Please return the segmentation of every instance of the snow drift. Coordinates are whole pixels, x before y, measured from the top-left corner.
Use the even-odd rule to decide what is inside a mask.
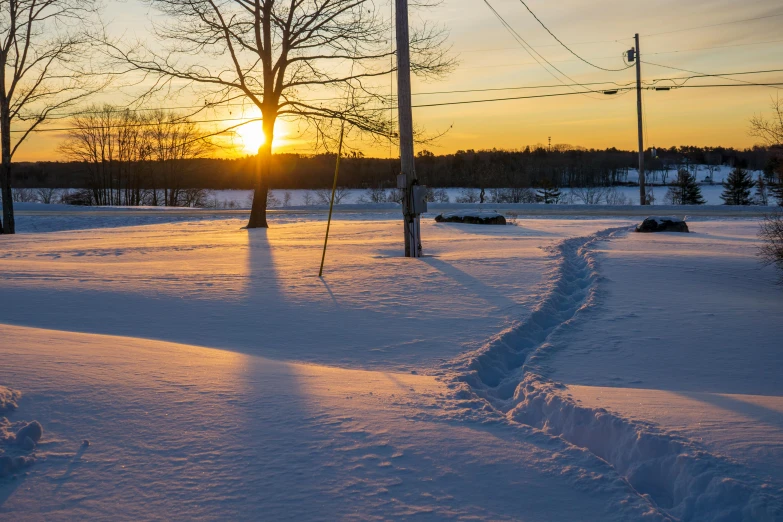
[[[531,426],[586,450],[608,463],[641,495],[669,514],[683,520],[782,520],[783,506],[780,494],[745,471],[743,467],[724,458],[702,450],[694,442],[659,429],[653,424],[629,420],[604,409],[581,406],[563,391],[564,385],[545,378],[547,353],[555,349],[549,341],[553,333],[579,319],[579,314],[596,305],[599,295],[600,277],[595,256],[591,249],[595,242],[612,238],[627,229],[609,229],[588,237],[565,240],[551,250],[559,264],[551,273],[545,297],[530,316],[489,341],[484,347],[458,361],[458,381],[468,384],[470,393],[463,388],[458,395],[467,407],[477,409],[488,406],[493,410],[504,414],[509,421]]]

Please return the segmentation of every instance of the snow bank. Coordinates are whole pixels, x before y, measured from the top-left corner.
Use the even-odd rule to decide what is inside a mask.
[[[518,403],[508,414],[511,419],[541,429],[550,434],[559,436],[577,446],[587,449],[610,464],[639,492],[650,497],[659,507],[684,520],[779,520],[783,513],[783,502],[765,490],[766,486],[748,475],[741,467],[722,458],[701,450],[689,441],[667,432],[662,432],[651,425],[630,421],[599,408],[588,408],[579,405],[562,393],[562,385],[544,381],[537,374],[528,374],[515,392],[514,401]]]
[[[0,385],[0,413],[4,413],[8,411],[16,409],[18,405],[16,401],[21,397],[21,393],[19,391],[8,388]]]
[[[584,407],[564,392],[565,385],[542,377],[545,370],[544,355],[553,349],[549,343],[550,335],[578,319],[578,314],[596,305],[600,280],[595,257],[590,248],[596,241],[609,238],[621,231],[610,229],[586,238],[574,238],[563,241],[551,250],[560,263],[551,273],[546,296],[529,318],[513,326],[461,361],[457,381],[469,384],[470,390],[462,388],[458,396],[464,398],[467,407],[482,408],[481,398],[493,409],[502,413],[511,421],[537,428],[587,450],[608,463],[637,491],[666,512],[683,520],[780,520],[783,515],[782,494],[757,479],[736,463],[702,450],[690,440],[658,429],[652,424],[629,420],[600,408]]]
[[[0,478],[12,475],[35,462],[35,457],[22,454],[21,453],[33,450],[43,435],[43,429],[40,423],[36,421],[11,423],[4,415],[0,420]],[[16,401],[21,397],[21,393],[0,385],[0,413],[15,409],[17,405]]]

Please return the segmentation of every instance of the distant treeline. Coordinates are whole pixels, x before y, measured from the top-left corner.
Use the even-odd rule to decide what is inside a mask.
[[[417,155],[416,168],[421,184],[437,187],[512,188],[534,187],[546,185],[558,187],[608,186],[628,183],[628,171],[636,168],[638,157],[637,152],[614,149],[599,150],[557,145],[550,149],[540,146],[518,150],[460,150],[453,154],[437,155],[422,149]],[[177,189],[192,188],[215,189],[252,189],[256,165],[255,156],[237,159],[218,159],[208,158],[176,159],[163,162],[150,161],[97,163],[91,161],[16,163],[13,168],[14,186],[21,188],[92,188],[96,183],[121,189],[131,179],[134,189],[161,189],[176,180]],[[646,168],[653,182],[665,179],[664,173],[674,174],[680,168],[695,164],[739,166],[753,170],[772,169],[780,160],[781,152],[763,147],[741,150],[728,148],[674,147],[657,149],[654,158],[649,149],[646,154]],[[303,155],[295,154],[275,154],[273,161],[273,175],[269,182],[271,189],[317,189],[331,186],[335,161],[334,154]],[[355,154],[341,160],[339,185],[349,188],[389,188],[394,186],[400,161],[380,158],[369,158]]]

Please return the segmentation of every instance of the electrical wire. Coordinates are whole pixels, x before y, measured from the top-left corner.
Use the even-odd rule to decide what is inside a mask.
[[[663,81],[687,80],[703,77],[719,77],[743,83],[735,84],[716,84],[686,85],[682,83],[664,87],[667,91],[684,88],[714,88],[783,86],[783,81],[765,82],[752,82],[731,78],[730,75],[770,73],[768,72],[783,72],[783,69],[765,70],[715,74],[705,74],[699,73],[693,76],[678,78],[659,78],[653,80],[641,88],[645,90],[662,90],[656,84]],[[413,105],[414,108],[419,108],[516,100],[567,96],[579,94],[598,93],[617,97],[637,89],[630,86],[633,82],[629,82],[623,86],[616,82],[595,82],[587,85],[603,84],[604,85],[612,83],[621,87],[614,89],[577,91],[573,92],[481,99],[477,100],[467,100]],[[525,86],[447,91],[436,91],[417,94],[434,94],[484,92],[494,92],[502,90],[518,90],[523,89],[556,88],[562,85]],[[218,133],[222,133],[245,124],[261,121],[261,118],[217,118],[215,119],[187,120],[188,123],[222,123],[235,121],[240,123]],[[90,129],[101,129],[143,127],[149,123],[127,123],[118,125],[104,126],[91,126]],[[60,127],[56,128],[40,128],[30,131],[35,133],[46,132],[63,132],[82,129],[84,127]],[[13,129],[10,133],[23,133],[28,131]],[[77,115],[87,111],[80,111],[72,114]],[[646,62],[642,62],[651,65],[659,65]],[[693,72],[683,69],[677,69],[687,72]],[[573,84],[565,86],[581,85],[583,84]],[[661,67],[677,68],[661,65]],[[128,109],[131,111],[143,109]],[[392,106],[391,111],[396,107]]]
[[[537,55],[553,69],[573,83],[578,84],[575,80],[561,71],[528,44],[525,39],[520,36],[489,2],[488,0],[482,0],[498,19],[504,27],[532,58],[537,62],[551,75],[559,82],[565,85],[562,79],[557,76],[545,66],[540,61],[533,53]],[[588,94],[593,91],[587,88],[587,92],[576,91],[573,87],[568,87],[578,94],[584,95],[589,98],[596,99]]]
[[[641,61],[645,64],[678,71],[687,72],[698,75],[711,76],[697,71],[674,67],[661,64],[653,63],[654,62]],[[717,74],[712,76],[723,78],[732,81],[749,84],[753,84],[753,82],[749,82],[744,80],[732,78],[728,75],[719,75]],[[780,89],[780,87],[775,87],[771,85],[766,85],[776,89]]]
[[[778,14],[768,15],[724,22],[720,23],[689,27],[662,32],[640,35],[644,37],[652,37],[680,32],[689,31],[696,29],[708,28],[739,23],[741,23],[759,20],[763,20],[771,18],[783,16],[783,12]]]
[[[691,76],[674,78],[660,78],[649,80],[646,82],[654,85],[660,82],[666,81],[670,81],[676,85],[674,86],[679,86],[683,85],[688,81],[695,78],[714,77],[724,77],[743,75],[768,73],[777,72],[783,72],[783,69],[767,69],[769,70],[748,71],[727,73],[697,74]],[[678,84],[677,80],[684,80]],[[649,64],[653,66],[658,64]]]
[[[574,56],[583,62],[597,69],[610,72],[618,72],[623,71],[633,66],[633,64],[628,65],[625,67],[617,69],[612,69],[599,66],[592,63],[576,53],[556,36],[538,17],[530,8],[524,0],[519,0],[520,2],[540,25],[565,49]]]
[[[719,84],[697,85],[690,85],[674,86],[669,89],[673,90],[685,88],[717,88],[748,87],[766,87],[783,86],[783,80],[778,82],[755,83],[731,84]],[[646,90],[661,90],[661,87],[645,87]]]
[[[244,118],[215,119],[197,120],[187,120],[182,123],[222,123],[234,121],[239,121],[239,124],[231,127],[231,129],[250,123],[262,121],[261,117],[244,120]],[[129,128],[150,126],[150,123],[124,123],[126,124],[108,125],[110,126],[103,125],[89,126],[88,128],[92,130],[103,130],[121,128]],[[36,128],[29,132],[35,133],[48,132],[63,132],[83,129],[84,127],[63,127],[59,128]],[[28,132],[27,130],[10,130],[11,133],[23,133]],[[224,129],[223,133],[230,129]]]
[[[413,105],[412,107],[417,108],[456,105],[504,101],[527,99],[542,98],[565,96],[570,96],[588,93],[602,93],[602,91],[594,91],[582,91],[559,93],[555,93],[514,97],[496,98],[473,100],[469,100],[450,102],[445,102],[426,104]],[[622,91],[634,90],[635,88],[612,89],[614,93],[618,93]]]

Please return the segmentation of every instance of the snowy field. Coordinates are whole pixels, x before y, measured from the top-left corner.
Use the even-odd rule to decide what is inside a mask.
[[[44,435],[33,451],[0,442],[0,452],[35,457],[34,464],[0,478],[0,519],[19,520],[343,520],[425,519],[558,520],[783,520],[783,322],[783,292],[771,267],[761,267],[755,255],[757,218],[749,213],[725,217],[723,208],[673,209],[688,216],[692,234],[636,234],[629,231],[639,217],[619,207],[605,214],[538,215],[523,208],[511,226],[436,224],[429,215],[421,224],[426,257],[415,261],[401,257],[402,227],[395,207],[355,208],[333,221],[324,279],[317,278],[325,223],[323,212],[273,212],[270,230],[241,230],[246,214],[150,210],[74,211],[52,207],[50,213],[22,208],[16,236],[0,237],[0,410],[0,437],[35,419],[43,425]]]
[[[562,196],[557,206],[580,206],[588,203],[592,206],[628,206],[639,205],[640,194],[638,186],[616,186],[597,189],[589,196],[584,189],[561,188]],[[298,208],[304,210],[329,206],[330,190],[294,190],[276,189],[270,191],[268,205],[270,209],[287,209]],[[253,190],[209,190],[205,203],[210,209],[227,210],[249,209],[252,204]],[[721,205],[725,202],[720,197],[724,189],[721,184],[731,171],[732,167],[724,166],[717,167],[713,175],[712,183],[707,182],[709,174],[706,166],[700,165],[695,174],[707,205]],[[474,205],[479,202],[480,190],[475,188],[434,188],[438,192],[437,205],[467,203]],[[340,189],[335,202],[338,207],[351,206],[359,206],[377,209],[380,204],[371,201],[371,191],[359,189]],[[665,184],[662,172],[648,172],[648,186],[650,186],[654,206],[666,205],[666,195],[669,187]],[[629,182],[638,182],[638,172],[631,168],[625,180]],[[493,189],[485,189],[485,204],[493,205]],[[66,189],[56,189],[52,201],[59,201],[63,194],[72,192]],[[670,169],[666,181],[670,184],[676,177],[676,172]],[[387,188],[384,196],[394,202],[392,190]],[[748,171],[754,180],[763,173],[759,171]],[[390,208],[399,209],[399,204],[391,202],[385,205]],[[47,209],[53,205],[39,205],[32,208]],[[770,197],[768,205],[775,206],[776,202],[774,197]],[[35,197],[35,190],[28,190],[30,197]],[[31,203],[20,203],[24,207],[28,207]],[[537,189],[531,189],[532,194]],[[466,202],[466,197],[472,198]]]

